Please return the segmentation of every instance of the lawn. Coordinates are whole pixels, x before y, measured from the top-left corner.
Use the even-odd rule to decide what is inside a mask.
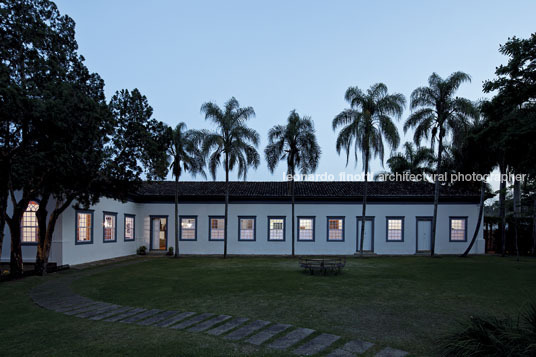
[[[336,334],[349,339],[359,339],[406,350],[418,355],[433,355],[436,339],[456,326],[456,321],[472,315],[493,315],[516,314],[536,295],[536,259],[524,258],[518,263],[513,258],[485,257],[458,258],[398,257],[350,258],[342,275],[334,276],[310,276],[299,271],[296,260],[288,258],[257,258],[235,257],[224,260],[220,258],[187,257],[176,260],[169,258],[155,258],[136,264],[99,271],[75,281],[73,288],[76,292],[99,300],[133,306],[206,312],[269,320]],[[251,355],[253,351],[243,344],[224,343],[221,338],[151,327],[127,326],[123,324],[86,321],[41,309],[32,304],[27,294],[28,290],[44,278],[34,278],[0,284],[2,326],[0,341],[10,355],[22,354],[27,355],[103,354],[158,355]],[[56,279],[57,273],[43,279]]]

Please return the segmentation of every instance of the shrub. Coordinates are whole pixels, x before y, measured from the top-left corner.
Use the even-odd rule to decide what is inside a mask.
[[[468,322],[462,322],[460,325],[460,331],[453,333],[442,338],[439,345],[439,354],[443,356],[518,356],[522,357],[527,356],[536,356],[536,304],[531,304],[527,310],[519,315],[516,320],[510,317],[503,318],[489,317],[471,317]]]
[[[144,255],[146,254],[146,250],[147,250],[146,246],[140,246],[137,250],[137,254],[140,255]]]
[[[169,247],[168,250],[167,254],[168,256],[172,256],[174,255],[173,251],[174,253],[173,247]]]

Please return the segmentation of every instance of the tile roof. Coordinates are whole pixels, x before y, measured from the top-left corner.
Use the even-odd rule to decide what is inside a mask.
[[[295,183],[295,193],[297,201],[309,200],[330,201],[362,201],[364,186],[363,182],[350,181],[308,182],[300,181]],[[375,182],[368,182],[368,201],[433,201],[434,184],[426,182]],[[289,182],[273,181],[255,182],[233,181],[229,183],[231,200],[289,200]],[[225,182],[219,181],[188,181],[179,183],[179,200],[188,201],[224,200],[225,194]],[[175,193],[175,181],[162,181],[160,182],[144,182],[132,196],[133,201],[154,202],[173,202]],[[440,200],[444,202],[448,201],[455,202],[479,202],[479,193],[465,188],[446,186],[441,186]]]

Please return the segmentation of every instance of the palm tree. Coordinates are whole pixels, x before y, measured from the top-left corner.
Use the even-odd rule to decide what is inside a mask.
[[[205,162],[204,157],[201,151],[200,146],[203,137],[202,132],[195,130],[187,130],[187,125],[181,121],[171,133],[171,142],[168,150],[172,160],[171,165],[171,170],[172,174],[175,178],[175,258],[179,257],[179,236],[178,213],[179,180],[182,172],[188,172],[194,176],[200,173],[203,177],[207,177],[204,171]]]
[[[434,73],[428,79],[429,87],[419,87],[412,92],[410,102],[411,114],[404,124],[404,133],[410,128],[414,128],[414,141],[418,146],[422,140],[431,137],[431,148],[434,149],[436,140],[438,141],[438,149],[436,169],[438,175],[441,171],[441,164],[444,147],[444,139],[451,131],[467,122],[468,118],[474,118],[478,117],[478,111],[472,102],[464,98],[453,96],[462,83],[470,81],[470,76],[462,72],[455,72],[445,79]],[[440,183],[436,176],[434,191],[434,207],[431,238],[431,256],[434,256],[438,201]]]
[[[415,175],[427,175],[433,173],[433,168],[432,168],[435,158],[432,149],[418,146],[416,147],[411,143],[407,141],[404,145],[404,153],[398,152],[394,153],[387,161],[387,164],[390,170],[390,173],[407,173]],[[387,174],[385,171],[384,175]]]
[[[299,114],[294,109],[289,116],[286,125],[277,125],[270,129],[268,136],[269,143],[265,149],[265,155],[269,169],[272,174],[279,161],[287,160],[287,174],[290,175],[290,191],[292,203],[292,256],[295,256],[295,204],[294,177],[297,167],[302,174],[306,174],[314,172],[318,166],[321,150],[316,139],[314,126],[310,117],[304,117],[300,118]]]
[[[361,151],[365,175],[362,211],[362,221],[360,239],[360,253],[363,254],[366,212],[368,178],[369,162],[372,156],[379,157],[383,166],[384,152],[384,139],[393,150],[397,148],[400,140],[398,131],[392,120],[393,116],[399,119],[402,115],[405,104],[405,97],[401,94],[388,94],[387,86],[381,82],[370,87],[365,94],[357,87],[349,87],[344,97],[351,107],[343,111],[334,118],[332,123],[333,131],[342,126],[337,138],[336,147],[338,154],[342,150],[346,150],[346,164],[348,164],[350,154],[353,148],[356,164],[358,151]]]
[[[256,130],[246,127],[246,121],[256,115],[252,107],[240,107],[238,101],[233,97],[226,102],[223,109],[213,102],[204,103],[201,107],[201,112],[205,114],[205,119],[209,119],[218,127],[214,132],[204,131],[204,136],[202,148],[203,154],[206,156],[210,155],[208,163],[211,174],[214,180],[216,179],[216,172],[221,163],[222,158],[226,177],[225,192],[224,248],[224,259],[227,254],[227,238],[228,216],[229,192],[229,172],[237,166],[238,170],[238,177],[246,178],[248,168],[252,167],[257,168],[260,162],[260,158],[256,148],[258,146],[259,136]]]

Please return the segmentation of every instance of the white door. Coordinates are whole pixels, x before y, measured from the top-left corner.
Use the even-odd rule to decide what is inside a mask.
[[[431,236],[431,232],[432,220],[423,220],[421,219],[417,221],[417,251],[427,251],[431,249],[431,243],[430,245]]]
[[[366,219],[365,224],[365,236],[363,244],[363,250],[366,251],[372,251],[372,244],[373,220],[370,219]],[[360,251],[361,237],[361,218],[358,218],[357,231],[357,251]]]

